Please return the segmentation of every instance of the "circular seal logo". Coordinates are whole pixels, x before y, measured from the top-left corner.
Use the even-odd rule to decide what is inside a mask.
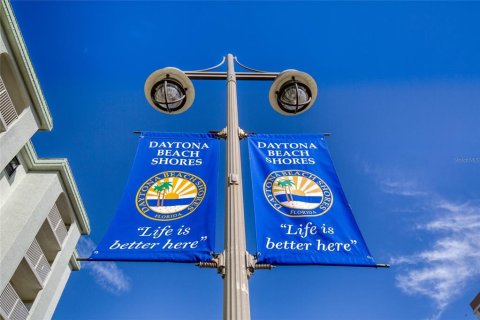
[[[168,221],[182,218],[190,214],[196,210],[205,197],[206,191],[206,186],[204,181],[200,178],[192,174],[180,171],[166,171],[154,175],[144,182],[138,190],[136,196],[136,206],[139,212],[144,216],[149,219],[160,221]]]
[[[285,216],[294,217],[312,217],[322,215],[329,211],[333,203],[333,194],[330,188],[324,181],[314,174],[301,170],[285,170],[271,172],[266,179],[263,186],[264,194],[269,204],[276,210]]]

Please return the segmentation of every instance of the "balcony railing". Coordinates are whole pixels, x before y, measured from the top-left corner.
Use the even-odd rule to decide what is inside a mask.
[[[65,225],[63,221],[57,205],[55,204],[48,215],[47,219],[57,239],[61,247],[67,235],[67,230]]]
[[[0,132],[6,131],[6,130],[11,123],[17,119],[18,119],[18,115],[16,110],[10,97],[3,81],[0,76]]]
[[[13,287],[9,282],[3,291],[0,296],[0,307],[2,312],[2,317],[6,317],[6,320],[25,320],[29,317],[29,312],[28,310],[22,301]]]
[[[36,239],[34,240],[29,248],[25,257],[26,260],[32,269],[34,270],[41,281],[43,285],[51,269],[49,264],[41,248]]]

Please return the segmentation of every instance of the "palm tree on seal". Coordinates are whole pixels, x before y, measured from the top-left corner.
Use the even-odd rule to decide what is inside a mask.
[[[285,180],[279,181],[277,181],[277,184],[283,188],[287,199],[287,202],[292,202],[293,200],[293,195],[291,189],[292,186],[295,186],[294,182],[292,180],[286,179]]]
[[[162,200],[160,206],[164,206],[164,202],[166,195],[166,191],[167,191],[172,188],[173,188],[173,186],[172,182],[166,181],[162,183],[160,187],[161,187],[163,192],[162,193]]]
[[[157,207],[161,206],[160,205],[160,196],[163,191],[164,191],[164,187],[161,185],[162,186],[156,185],[153,188],[153,189],[157,194]]]

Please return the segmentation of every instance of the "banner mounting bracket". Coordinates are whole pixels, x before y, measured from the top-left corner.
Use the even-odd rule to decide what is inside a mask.
[[[247,252],[246,254],[246,258],[247,276],[249,280],[253,274],[256,270],[270,270],[276,267],[270,264],[261,264],[257,263],[257,256],[252,255]]]
[[[195,263],[197,264],[195,265],[201,268],[213,268],[217,269],[217,273],[221,275],[223,279],[225,276],[225,268],[224,255],[225,254],[222,253],[218,254],[214,254],[212,259],[211,261]]]
[[[238,133],[239,139],[243,139],[247,137],[248,137],[248,133],[243,130],[244,129],[238,128]]]
[[[228,185],[238,185],[239,183],[239,178],[238,174],[234,173],[230,173],[228,176]]]
[[[209,133],[214,134],[215,134],[216,138],[226,139],[227,137],[227,128],[223,128],[222,130],[210,130]]]

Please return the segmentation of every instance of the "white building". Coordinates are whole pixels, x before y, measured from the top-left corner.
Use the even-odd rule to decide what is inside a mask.
[[[476,296],[471,302],[470,305],[474,313],[478,320],[479,318],[480,320],[480,291]]]
[[[75,248],[81,234],[89,234],[89,222],[68,163],[66,159],[39,159],[30,140],[38,130],[48,131],[52,130],[52,119],[28,55],[27,50],[9,2],[5,0],[0,0],[0,204],[0,318],[16,320],[27,319],[47,319],[51,318],[67,281],[72,270],[79,270]]]

